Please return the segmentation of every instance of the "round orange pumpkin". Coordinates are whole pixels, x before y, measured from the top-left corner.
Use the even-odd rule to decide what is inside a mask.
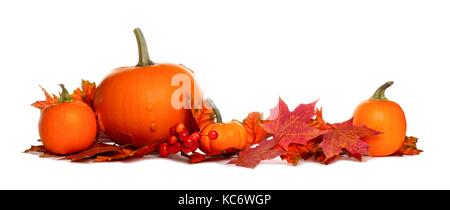
[[[207,99],[207,103],[213,110],[216,117],[216,122],[204,125],[200,125],[201,135],[199,147],[202,151],[209,155],[223,154],[237,151],[243,149],[247,146],[256,143],[252,136],[248,134],[246,129],[242,123],[238,121],[234,120],[227,123],[223,123],[220,111],[215,104],[211,99]]]
[[[400,148],[404,141],[406,133],[407,125],[405,115],[401,107],[396,103],[387,99],[385,96],[385,90],[394,83],[391,81],[386,83],[379,88],[377,90],[370,99],[363,102],[357,107],[354,113],[353,124],[359,126],[366,126],[377,131],[381,132],[381,134],[367,138],[366,141],[369,145],[369,155],[374,156],[387,156],[393,154]]]
[[[139,53],[139,61],[137,65],[132,67],[124,67],[116,69],[101,82],[95,92],[94,96],[93,105],[98,119],[99,127],[115,142],[119,144],[131,144],[137,147],[142,147],[147,145],[160,143],[169,137],[169,130],[171,126],[179,122],[183,123],[188,127],[192,126],[193,121],[191,112],[189,108],[194,105],[194,100],[199,101],[202,97],[202,93],[195,80],[192,71],[182,65],[166,63],[162,64],[155,63],[150,60],[145,40],[141,30],[137,28],[134,31],[138,43]],[[190,102],[188,107],[174,107],[173,102],[173,94],[180,91],[180,85],[188,85],[187,94],[189,98],[178,98],[180,103]],[[173,78],[181,75],[191,84],[183,84],[184,82],[173,85]]]
[[[207,154],[218,154],[225,153],[230,150],[235,149],[239,150],[253,143],[247,141],[252,139],[247,138],[247,133],[245,128],[240,122],[236,121],[232,121],[228,123],[216,123],[210,124],[204,127],[201,132],[200,149]],[[208,134],[212,131],[217,132],[217,137],[212,140]]]
[[[60,155],[65,155],[82,151],[90,147],[95,139],[97,131],[97,125],[95,115],[92,109],[85,103],[78,101],[73,101],[70,95],[62,84],[62,91],[59,103],[46,107],[41,113],[39,124],[39,134],[45,148],[51,152]]]

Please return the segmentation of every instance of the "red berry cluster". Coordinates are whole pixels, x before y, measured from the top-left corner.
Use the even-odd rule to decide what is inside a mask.
[[[165,157],[169,156],[171,154],[176,154],[181,151],[182,153],[186,154],[194,152],[198,149],[200,138],[201,137],[199,132],[194,132],[190,134],[183,123],[177,123],[176,125],[170,128],[170,136],[167,140],[167,142],[161,144],[159,150],[160,156]]]

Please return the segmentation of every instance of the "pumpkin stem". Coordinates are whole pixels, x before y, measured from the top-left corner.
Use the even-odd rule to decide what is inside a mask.
[[[388,100],[385,96],[385,90],[394,84],[394,82],[393,81],[389,81],[387,82],[378,88],[372,96],[371,99],[374,100]]]
[[[135,28],[134,30],[134,34],[135,34],[138,46],[139,56],[139,61],[136,67],[141,67],[154,65],[155,63],[150,59],[147,46],[144,35],[140,29],[141,28]]]
[[[212,108],[215,114],[217,124],[218,123],[223,123],[220,111],[219,110],[215,103],[214,103],[212,99],[208,98],[207,97],[206,101],[209,107],[210,106]]]
[[[60,94],[59,102],[62,103],[67,102],[71,102],[73,101],[72,97],[67,90],[63,84],[59,84],[60,88],[61,86],[62,92]]]

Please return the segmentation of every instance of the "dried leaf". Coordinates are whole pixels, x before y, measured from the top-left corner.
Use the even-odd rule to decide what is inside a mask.
[[[192,154],[181,153],[182,155],[183,156],[188,158],[190,162],[190,163],[194,164],[204,162],[211,161],[215,161],[227,159],[231,157],[236,154],[237,151],[235,149],[234,152],[222,153],[218,153],[214,155],[209,154],[205,154],[197,152],[193,152]]]
[[[72,99],[75,101],[79,101],[83,102],[83,93],[81,89],[80,88],[76,88],[78,89],[75,89],[71,95]]]
[[[62,159],[66,159],[70,160],[74,162],[80,161],[97,156],[98,155],[111,152],[119,151],[121,148],[120,146],[101,143],[94,143],[90,148],[79,153],[66,156]]]
[[[328,123],[324,120],[323,115],[322,108],[318,109],[316,109],[315,114],[315,119],[310,122],[309,125],[321,130],[333,129],[333,125]]]
[[[418,141],[418,138],[411,136],[409,137],[405,137],[405,140],[403,144],[399,150],[395,153],[394,152],[393,156],[414,155],[418,155],[422,152],[423,152],[422,150],[418,149],[416,145]]]
[[[156,150],[157,146],[156,144],[152,144],[140,148],[136,150],[129,148],[121,148],[120,150],[116,151],[112,154],[107,156],[97,156],[95,160],[95,162],[106,162],[120,160],[130,159],[135,158],[139,158],[149,154],[154,151]]]
[[[247,142],[252,142],[255,144],[260,142],[263,140],[267,139],[271,134],[266,131],[261,125],[261,123],[265,122],[262,120],[262,113],[256,112],[252,112],[248,114],[248,115],[243,121],[243,123],[242,123],[246,130],[247,134]]]
[[[43,145],[37,146],[33,146],[29,149],[24,152],[29,153],[35,152],[42,153],[40,157],[63,157],[60,159],[70,160],[74,162],[86,160],[94,157],[96,162],[102,162],[127,159],[138,158],[145,156],[156,150],[157,146],[155,145],[149,145],[138,149],[134,149],[131,145],[121,145],[123,146],[107,144],[100,142],[96,142],[89,148],[85,150],[78,153],[65,156],[59,156],[52,153],[45,149]]]
[[[197,152],[195,152],[192,154],[187,156],[189,159],[191,164],[192,163],[196,163],[205,162],[203,161],[207,160],[208,156],[204,154],[201,154]],[[184,153],[183,155],[185,155]]]
[[[84,95],[85,96],[87,101],[90,103],[93,101],[94,94],[95,92],[96,86],[95,82],[91,82],[87,80],[82,80],[82,88]]]
[[[273,159],[277,157],[286,153],[286,151],[278,146],[278,141],[272,139],[263,141],[258,145],[255,148],[247,147],[239,153],[239,155],[237,158],[230,161],[229,164],[234,164],[238,166],[250,168],[255,168],[261,161]]]
[[[353,126],[351,119],[345,122],[333,125],[334,129],[330,129],[327,133],[323,134],[323,140],[320,144],[320,146],[323,150],[325,157],[325,161],[340,155],[341,153],[346,151],[351,156],[361,161],[363,155],[367,155],[369,146],[366,142],[361,139],[374,135],[381,134],[374,130],[370,129],[366,127]]]
[[[50,152],[42,145],[37,145],[39,146],[32,146],[28,149],[23,152],[26,153],[40,153],[40,157],[44,158],[47,157],[54,157],[58,156]]]
[[[298,144],[305,145],[308,141],[317,137],[326,132],[313,127],[308,124],[311,120],[315,114],[315,106],[316,102],[308,104],[301,104],[294,109],[294,111],[290,112],[285,102],[280,98],[279,102],[275,108],[271,110],[271,115],[270,113],[269,120],[261,126],[268,132],[274,135],[274,138],[278,145],[287,151],[290,144]]]
[[[311,140],[305,145],[295,144],[291,144],[288,149],[287,153],[283,155],[281,155],[281,158],[291,164],[296,165],[297,165],[300,160],[306,160],[318,155],[320,155],[319,153],[323,154],[322,150],[319,145],[322,140],[321,138],[316,138],[312,140]]]
[[[81,88],[78,88],[75,90],[74,91],[71,96],[72,96],[73,100],[80,101],[84,102],[90,106],[92,106],[92,104],[94,93],[96,88],[96,84],[87,80],[82,80],[81,83]]]
[[[49,94],[47,91],[47,90],[40,86],[40,87],[44,93],[46,98],[44,101],[37,101],[30,105],[37,108],[41,110],[42,110],[48,106],[52,105],[56,103],[58,103],[59,97],[53,94]]]
[[[326,132],[324,131],[308,125],[315,113],[314,109],[316,102],[309,104],[301,104],[295,108],[292,112],[290,112],[286,103],[280,98],[278,103],[275,108],[271,109],[270,115],[267,121],[262,124],[262,128],[272,135],[274,139],[262,141],[259,145],[254,148],[247,147],[239,153],[239,157],[229,162],[230,163],[245,167],[253,168],[263,160],[273,159],[281,155],[285,155],[288,151],[291,144],[306,145],[308,141],[317,137]],[[290,160],[291,162],[295,162],[295,160]]]

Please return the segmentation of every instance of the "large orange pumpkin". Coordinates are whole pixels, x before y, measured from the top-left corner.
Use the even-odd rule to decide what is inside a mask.
[[[142,147],[149,144],[164,142],[169,136],[169,131],[170,127],[177,123],[183,123],[188,127],[192,126],[193,121],[191,112],[189,107],[178,107],[173,104],[174,94],[181,93],[181,86],[188,87],[184,94],[188,97],[179,96],[175,97],[177,102],[193,106],[195,101],[201,101],[202,93],[195,80],[192,71],[182,65],[166,63],[158,64],[150,60],[145,40],[141,30],[137,28],[134,31],[138,43],[139,53],[139,61],[136,66],[128,67],[124,67],[116,69],[101,82],[95,92],[93,103],[97,116],[99,127],[114,141],[119,144],[131,144],[137,147]],[[173,80],[180,76],[188,80]]]
[[[385,96],[385,90],[394,83],[391,81],[386,83],[379,88],[377,90],[370,99],[363,102],[357,107],[354,113],[353,124],[359,126],[366,126],[377,131],[381,132],[381,134],[367,138],[366,141],[369,145],[369,155],[374,156],[387,156],[393,154],[400,148],[403,143],[405,138],[407,125],[405,115],[401,107],[396,103],[387,99]]]

